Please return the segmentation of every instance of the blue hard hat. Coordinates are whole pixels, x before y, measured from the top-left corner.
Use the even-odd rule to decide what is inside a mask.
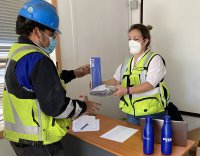
[[[26,18],[39,23],[48,27],[56,31],[57,32],[61,33],[58,28],[59,24],[59,18],[56,10],[54,6],[47,2],[43,0],[31,0],[27,2],[26,2],[20,10],[18,14]]]

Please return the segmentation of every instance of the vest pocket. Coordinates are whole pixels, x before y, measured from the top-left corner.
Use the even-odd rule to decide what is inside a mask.
[[[51,126],[49,126],[46,132],[46,136],[47,142],[55,142],[61,140],[61,139],[65,134],[66,136],[67,131],[68,121],[65,119],[57,119],[55,120],[53,126],[51,123]]]
[[[132,105],[130,105],[130,99],[127,97],[122,96],[120,99],[119,108],[125,113],[129,114],[134,115],[134,113]]]
[[[158,98],[154,97],[149,97],[145,98],[139,99],[133,102],[133,106],[135,110],[135,116],[140,116],[153,114],[158,113],[164,111],[164,109],[162,105],[159,101]]]
[[[164,82],[160,82],[162,83],[159,83],[160,91],[160,96],[164,107],[166,107],[168,103],[170,96],[170,95],[169,91]]]

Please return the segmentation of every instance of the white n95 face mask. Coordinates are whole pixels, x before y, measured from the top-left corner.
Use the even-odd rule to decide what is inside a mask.
[[[139,53],[141,50],[141,43],[137,41],[131,40],[129,42],[130,53],[134,55],[139,54]]]

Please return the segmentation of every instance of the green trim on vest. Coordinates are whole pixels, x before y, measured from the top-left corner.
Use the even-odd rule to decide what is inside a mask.
[[[169,92],[166,86],[163,81],[159,83],[159,87],[154,88],[154,92],[150,94],[137,94],[137,96],[131,95],[126,95],[122,96],[120,100],[119,107],[123,112],[136,116],[141,116],[153,114],[161,112],[163,112],[166,106],[169,99]],[[132,71],[131,70],[131,65],[133,57],[131,57],[126,65],[127,67],[126,71],[123,73],[123,78],[121,83],[123,87],[131,87],[136,85],[140,85],[141,83],[146,82],[146,76],[148,68],[148,66],[153,57],[158,54],[154,52],[149,51],[144,55],[134,67]]]
[[[4,136],[7,139],[15,142],[19,142],[19,138],[20,139],[35,141],[43,141],[43,144],[50,144],[61,140],[63,136],[67,134],[67,129],[71,124],[71,119],[56,119],[43,113],[40,109],[37,99],[18,99],[15,95],[8,93],[6,89],[3,93],[3,109],[5,125]],[[38,52],[42,53],[47,56],[48,56],[42,49],[32,45],[15,43],[11,48],[8,57],[9,59],[13,54],[13,53],[20,49],[19,52],[14,55],[11,59],[17,62],[24,56],[30,53],[34,52]]]

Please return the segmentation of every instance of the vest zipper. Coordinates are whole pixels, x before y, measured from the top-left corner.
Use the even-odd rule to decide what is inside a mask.
[[[37,122],[34,116],[34,112],[32,108],[32,115],[33,121],[38,125],[36,126],[40,127],[39,123]]]
[[[37,141],[42,141],[42,126],[41,115],[41,111],[40,106],[38,100],[36,100],[38,111],[38,122],[40,126],[39,128],[38,126],[38,138],[39,140]]]

